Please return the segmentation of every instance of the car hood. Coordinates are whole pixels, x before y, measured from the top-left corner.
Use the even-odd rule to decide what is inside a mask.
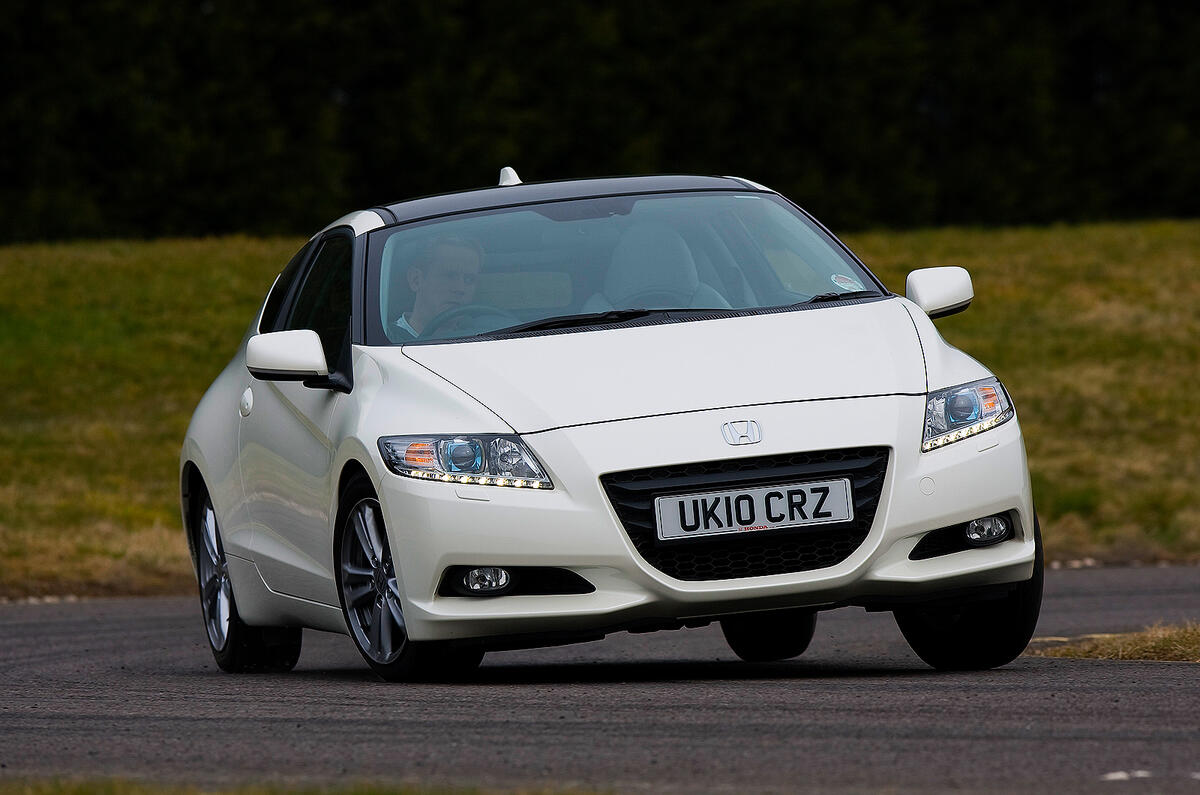
[[[404,346],[401,353],[458,386],[495,412],[519,433],[639,417],[770,403],[903,393],[916,395],[926,390],[925,362],[913,322],[899,299],[850,305],[831,305],[800,311],[488,341]]]

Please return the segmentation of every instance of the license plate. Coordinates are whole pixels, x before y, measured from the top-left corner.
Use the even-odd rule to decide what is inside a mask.
[[[854,518],[849,479],[830,480],[695,494],[659,497],[655,499],[658,539],[671,540],[844,522]]]

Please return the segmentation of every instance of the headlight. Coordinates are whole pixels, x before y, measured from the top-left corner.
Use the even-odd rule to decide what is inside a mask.
[[[543,489],[553,489],[552,482],[528,447],[516,436],[494,435],[441,435],[437,436],[396,436],[379,438],[378,444],[384,462],[393,473],[409,477],[467,484]]]
[[[922,451],[927,452],[983,432],[1002,424],[1013,417],[1014,413],[1009,397],[997,378],[987,378],[979,381],[929,393],[927,400]]]

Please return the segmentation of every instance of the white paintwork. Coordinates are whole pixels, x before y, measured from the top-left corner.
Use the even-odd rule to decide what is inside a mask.
[[[308,377],[326,376],[329,372],[320,339],[315,331],[305,329],[273,332],[255,335],[249,339],[246,349],[246,365],[249,370],[267,373],[301,375]]]
[[[486,403],[520,433],[615,419],[754,404],[878,394],[923,393],[926,388],[922,353],[910,318],[898,298],[851,306],[827,306],[803,311],[685,323],[485,342],[414,346],[377,352],[381,362],[409,356]]]
[[[867,596],[903,595],[1027,579],[1034,563],[1033,507],[1021,430],[1016,419],[967,441],[920,453],[926,391],[988,377],[988,369],[945,343],[924,310],[932,305],[919,288],[915,296],[778,314],[485,342],[353,350],[354,389],[347,395],[290,382],[252,380],[246,364],[284,361],[252,325],[234,357],[205,394],[193,416],[181,452],[181,477],[194,468],[213,497],[240,613],[249,624],[294,624],[345,632],[332,576],[338,480],[349,463],[365,469],[382,501],[411,637],[420,640],[615,627],[638,619],[691,617],[785,606],[819,606]],[[892,450],[877,516],[865,543],[843,563],[816,571],[732,580],[683,583],[651,568],[634,551],[597,480],[601,473],[655,465],[877,444]],[[376,439],[387,434],[520,432],[555,482],[550,492],[411,480],[391,474],[380,459]],[[437,598],[435,588],[446,565],[553,565],[573,569],[597,588],[591,595]],[[1006,509],[1016,511],[1019,537],[999,545],[918,561],[906,557],[924,531]],[[721,437],[723,423],[753,419],[763,436],[755,445],[732,447]],[[334,223],[365,231],[383,224],[375,213],[358,213]],[[287,362],[313,365],[311,339],[306,352]]]
[[[946,266],[915,270],[909,273],[906,280],[906,297],[928,315],[935,317],[940,314],[962,310],[973,300],[973,287],[969,273],[963,268],[955,266]]]
[[[986,378],[993,375],[988,369],[972,357],[946,342],[929,316],[922,311],[920,307],[905,299],[897,299],[905,306],[919,337],[925,360],[929,392]]]
[[[325,389],[310,389],[295,381],[255,381],[249,386],[254,393],[255,410],[240,423],[239,452],[247,510],[253,529],[253,559],[267,585],[276,591],[337,605],[337,595],[332,583],[331,556],[327,530],[333,523],[336,481],[329,478],[336,446],[330,431],[343,405],[343,394]]]
[[[765,192],[774,192],[769,188],[754,181],[738,176],[728,176],[725,178],[736,180],[746,184],[758,190]]]
[[[517,173],[512,167],[505,166],[501,169],[498,186],[510,186],[523,184]]]
[[[316,233],[309,239],[314,239],[325,232],[336,227],[349,226],[357,237],[385,225],[382,217],[374,211],[367,210],[352,212],[334,221]]]

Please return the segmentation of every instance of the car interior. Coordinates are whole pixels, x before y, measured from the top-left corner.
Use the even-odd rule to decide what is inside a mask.
[[[770,234],[770,225],[750,231],[741,215],[716,206],[697,213],[701,200],[692,199],[681,205],[638,201],[636,212],[560,220],[529,208],[430,224],[393,234],[384,245],[379,268],[380,319],[392,343],[410,339],[393,332],[395,320],[412,308],[414,297],[406,276],[417,251],[441,236],[467,237],[478,242],[485,254],[472,303],[504,311],[489,318],[490,328],[556,316],[631,308],[740,309],[791,303],[804,297],[806,287],[813,292],[829,289],[827,269],[810,265],[830,258],[809,241],[781,240]],[[501,324],[505,314],[513,319]]]

